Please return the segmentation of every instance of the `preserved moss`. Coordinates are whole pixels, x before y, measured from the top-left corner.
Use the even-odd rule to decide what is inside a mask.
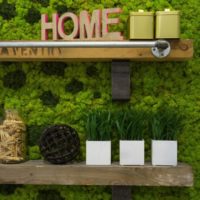
[[[16,90],[19,89],[25,85],[26,81],[26,74],[21,70],[15,70],[17,71],[7,73],[3,78],[3,83],[4,87],[5,87]]]
[[[48,7],[49,5],[49,0],[31,0],[35,3],[39,3],[44,7]]]
[[[179,161],[188,163],[193,167],[194,175],[194,187],[190,188],[162,187],[133,187],[133,198],[136,200],[200,200],[200,136],[199,132],[200,128],[200,99],[199,101],[200,88],[199,84],[200,80],[200,39],[199,35],[200,21],[200,1],[194,0],[175,0],[171,1],[165,0],[160,1],[142,0],[129,1],[125,0],[114,1],[108,0],[89,1],[77,0],[78,1],[67,0],[59,1],[55,0],[51,0],[48,8],[38,8],[43,13],[53,13],[56,9],[55,5],[61,5],[58,9],[59,13],[63,13],[71,9],[77,14],[82,10],[87,10],[91,13],[94,9],[114,7],[119,7],[123,10],[123,14],[119,14],[121,23],[119,27],[126,34],[128,25],[127,20],[129,12],[141,9],[152,11],[163,10],[167,8],[181,11],[181,38],[187,38],[194,39],[194,59],[187,62],[169,62],[165,63],[137,62],[132,63],[131,71],[132,69],[131,81],[132,93],[130,101],[124,104],[118,103],[111,103],[111,89],[110,64],[104,63],[78,63],[68,64],[64,76],[58,75],[58,71],[48,74],[41,70],[41,66],[31,63],[23,64],[23,70],[26,75],[26,80],[25,85],[18,90],[14,91],[5,86],[3,80],[6,75],[19,69],[18,63],[0,63],[0,103],[4,104],[5,109],[10,108],[14,108],[20,111],[23,115],[27,125],[33,130],[28,132],[35,137],[29,140],[29,159],[42,159],[36,142],[41,132],[36,130],[40,126],[47,126],[50,124],[71,124],[78,131],[81,141],[81,154],[80,159],[85,161],[85,136],[83,118],[83,114],[92,108],[101,108],[105,109],[109,107],[116,109],[127,105],[149,111],[155,111],[164,102],[175,108],[179,108],[181,113],[186,116],[182,133],[178,136],[179,148]],[[68,186],[26,186],[16,188],[15,193],[10,193],[9,197],[4,193],[0,192],[0,200],[36,200],[39,191],[50,190],[58,191],[62,197],[68,200],[86,200],[90,199],[95,200],[111,200],[111,191],[110,187],[90,187]],[[32,6],[35,8],[40,7],[39,1],[35,2],[28,0],[6,1],[17,9],[16,15],[9,15],[11,20],[3,20],[3,15],[0,13],[0,36],[1,40],[29,40],[40,39],[40,18],[38,13],[38,18],[34,24],[25,23],[24,17]],[[48,90],[55,91],[55,94],[61,98],[56,107],[52,106],[44,106],[39,98],[41,93]],[[71,93],[66,90],[66,86],[74,79],[81,82],[79,92]],[[145,136],[146,147],[145,151],[146,161],[151,161],[151,156],[150,135]],[[87,69],[91,66],[97,68],[98,72],[96,77],[87,74]],[[112,146],[114,160],[119,159],[117,141]],[[100,98],[96,95],[96,91],[102,93]],[[73,88],[72,83],[69,88]],[[43,195],[41,198],[46,199]]]
[[[22,186],[20,185],[15,185],[7,184],[3,184],[5,185],[0,185],[0,194],[2,194],[6,196],[7,196],[14,194],[16,189]],[[6,197],[8,198],[10,197]]]
[[[5,114],[4,105],[2,102],[0,105],[0,123],[3,121],[4,115]]]
[[[28,142],[28,144],[31,146],[35,146],[33,145],[39,144],[39,140],[41,135],[43,131],[48,125],[31,125],[27,126]]]
[[[14,63],[12,62],[6,61],[8,62],[0,62],[0,65],[2,65],[2,67],[8,67]]]
[[[71,2],[69,3],[71,4],[67,4],[63,2],[62,2],[57,1],[53,3],[53,7],[55,11],[56,10],[60,15],[66,12],[71,12],[76,13],[77,11],[78,10],[74,9],[74,5],[76,8],[76,4],[75,4]]]
[[[97,68],[94,66],[89,66],[88,68],[87,66],[86,73],[89,77],[97,77],[99,73]]]
[[[67,92],[69,92],[73,94],[75,94],[83,90],[84,86],[82,82],[77,80],[78,79],[75,79],[71,80],[71,82],[67,84],[65,88]]]
[[[39,147],[38,145],[33,145],[35,146],[29,146],[28,151],[28,156],[30,160],[38,160],[42,158]]]
[[[58,62],[43,62],[41,68],[42,70],[45,74],[50,75],[64,76],[65,72],[65,67],[66,69],[67,65],[66,63]]]
[[[41,14],[40,11],[33,7],[31,7],[28,11],[24,18],[25,18],[25,19],[28,23],[33,25],[35,23],[39,22],[41,18]]]
[[[65,5],[60,5],[54,4],[54,6],[53,6],[56,11],[58,14],[62,14],[66,12],[68,12],[68,7]]]
[[[9,4],[7,0],[3,0],[2,4],[1,2],[0,5],[0,16],[4,17],[3,18],[3,19],[8,20],[10,20],[16,16],[16,13],[15,4],[10,4],[10,2]]]
[[[99,91],[95,91],[93,95],[94,98],[96,99],[101,98],[101,93]]]
[[[60,193],[58,191],[54,190],[39,190],[38,195],[36,199],[37,200],[45,200],[43,199],[52,200],[66,200],[62,197],[61,197]]]
[[[59,97],[55,95],[50,91],[45,91],[45,93],[44,91],[40,97],[41,101],[42,101],[43,105],[48,106],[56,106],[59,102]]]

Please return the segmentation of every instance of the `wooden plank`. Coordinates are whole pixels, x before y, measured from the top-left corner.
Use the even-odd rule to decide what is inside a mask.
[[[112,80],[112,99],[115,100],[129,100],[130,98],[130,68],[129,64],[130,65],[128,61],[113,61],[112,64],[112,74],[111,72]]]
[[[24,163],[18,164],[0,164],[0,184],[41,184],[74,185],[118,185],[151,186],[193,186],[193,176],[192,169],[189,165],[185,164],[180,164],[176,167],[170,166],[153,166],[149,164],[145,164],[145,166],[120,166],[117,162],[109,166],[86,166],[85,163],[81,163],[65,165],[54,165],[46,163],[40,160],[38,161],[29,161]]]
[[[193,44],[192,40],[170,40],[172,50],[170,54],[167,58],[163,59],[156,59],[152,54],[150,48],[69,48],[71,49],[63,48],[0,48],[0,61],[71,61],[99,61],[111,61],[115,59],[121,60],[144,61],[182,61],[190,59],[193,57]]]
[[[112,186],[112,200],[132,200],[131,187],[129,186]]]

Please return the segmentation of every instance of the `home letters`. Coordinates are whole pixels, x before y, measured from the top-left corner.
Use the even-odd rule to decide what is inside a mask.
[[[112,18],[108,15],[113,14],[117,14],[121,13],[121,9],[119,8],[109,8],[111,9],[95,10],[93,12],[91,17],[87,11],[82,11],[80,12],[80,16],[78,16],[73,13],[69,12],[65,13],[59,17],[60,16],[56,13],[52,15],[52,21],[49,21],[47,14],[42,14],[41,19],[41,39],[43,40],[47,40],[49,39],[48,35],[49,31],[52,31],[52,38],[53,40],[57,40],[61,39],[65,40],[82,39],[80,40],[88,39],[92,39],[97,40],[101,39],[110,40],[120,40],[124,39],[120,32],[109,32],[109,26],[114,25],[119,23],[119,18]],[[66,33],[64,25],[67,20],[72,20],[73,24],[73,29],[70,34]]]

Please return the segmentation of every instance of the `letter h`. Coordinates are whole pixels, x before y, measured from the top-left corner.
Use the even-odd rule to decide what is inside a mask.
[[[41,40],[48,40],[48,30],[51,30],[52,28],[52,32],[53,40],[57,40],[58,38],[58,33],[57,29],[59,17],[57,13],[55,14],[53,14],[52,17],[52,22],[48,22],[48,18],[47,14],[42,14],[41,19]]]

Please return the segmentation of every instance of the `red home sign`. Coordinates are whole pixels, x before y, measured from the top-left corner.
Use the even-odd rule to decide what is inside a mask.
[[[116,14],[121,13],[121,9],[119,8],[109,8],[111,9],[95,10],[93,12],[91,17],[87,11],[82,11],[80,12],[80,16],[75,15],[74,13],[68,12],[60,16],[57,13],[52,15],[52,22],[50,22],[49,23],[47,14],[43,14],[41,18],[41,32],[42,40],[48,40],[48,31],[52,29],[52,34],[53,38],[51,39],[56,40],[61,39],[65,40],[82,39],[80,40],[89,39],[100,39],[110,40],[108,39],[116,40],[120,40],[124,39],[120,32],[109,32],[108,30],[108,26],[111,25],[120,23],[118,18],[109,18],[110,13],[111,14]],[[74,26],[72,31],[70,34],[66,34],[64,27],[65,22],[69,19],[73,21]]]

